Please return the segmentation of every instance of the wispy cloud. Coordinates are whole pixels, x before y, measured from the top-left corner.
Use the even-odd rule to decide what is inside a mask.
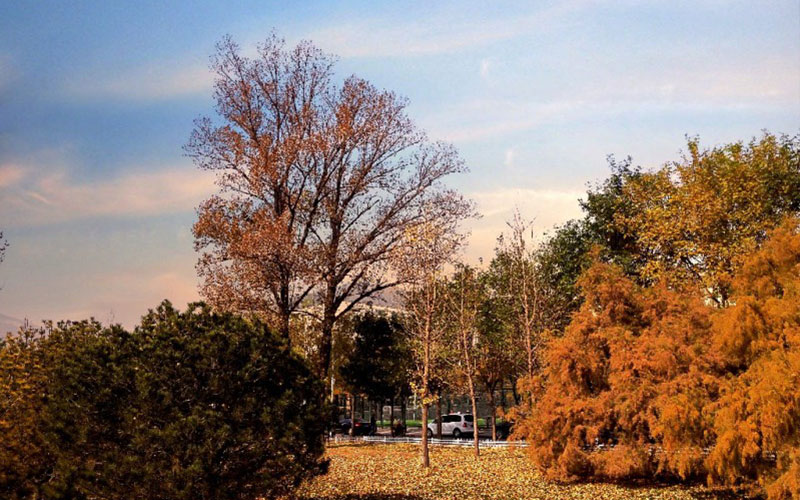
[[[0,166],[0,192],[3,199],[3,209],[0,213],[0,222],[9,227],[40,225],[90,217],[114,217],[145,216],[192,211],[201,200],[214,190],[213,176],[190,167],[170,167],[155,171],[134,172],[112,178],[89,181],[72,178],[68,170],[61,168],[55,172],[45,168],[27,168],[14,165]]]
[[[787,65],[778,58],[761,60],[748,65],[721,65],[712,68],[674,67],[656,71],[632,70],[630,74],[619,74],[605,70],[587,70],[586,84],[576,84],[566,90],[559,89],[544,91],[522,89],[511,97],[478,98],[458,104],[455,114],[448,109],[426,119],[432,136],[455,142],[464,142],[488,139],[536,128],[547,124],[586,117],[611,117],[623,114],[643,114],[653,118],[665,113],[714,113],[735,111],[800,110],[800,66]]]
[[[12,164],[7,164],[3,165],[0,165],[0,188],[17,184],[24,176],[24,169],[18,165]]]
[[[209,95],[213,84],[213,74],[205,64],[170,65],[161,63],[132,68],[115,75],[89,73],[66,82],[66,90],[71,95],[83,98],[93,99],[98,97],[125,100],[146,101],[161,100],[198,95]]]
[[[558,18],[568,15],[588,2],[581,0],[558,1],[529,14],[512,13],[501,18],[476,20],[459,18],[460,12],[441,12],[430,15],[415,16],[420,20],[412,22],[400,22],[396,19],[363,19],[355,22],[341,23],[311,32],[306,36],[325,50],[346,58],[365,57],[399,57],[454,53],[465,49],[483,46],[493,42],[509,39],[523,33],[528,33],[534,30],[547,30]]]

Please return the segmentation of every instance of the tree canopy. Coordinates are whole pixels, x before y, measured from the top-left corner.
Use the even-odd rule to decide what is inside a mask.
[[[208,307],[195,305],[181,313],[165,302],[142,318],[141,324],[131,333],[117,326],[104,327],[94,320],[50,325],[42,336],[11,338],[0,346],[0,381],[4,384],[0,404],[0,489],[4,498],[41,498],[184,499],[193,498],[248,499],[286,495],[303,480],[325,471],[324,450],[325,410],[317,399],[322,385],[302,360],[290,352],[285,342],[260,322],[228,314],[212,313]]]
[[[194,230],[197,249],[203,252],[197,267],[204,281],[203,295],[215,306],[233,310],[256,312],[269,316],[288,339],[289,317],[310,297],[321,306],[318,313],[308,308],[305,312],[318,315],[321,332],[317,373],[324,378],[329,372],[333,325],[361,301],[404,280],[404,274],[388,273],[390,260],[410,228],[431,220],[464,218],[466,206],[460,195],[441,183],[446,176],[466,170],[463,162],[452,145],[429,141],[406,114],[407,101],[354,75],[337,85],[334,81],[334,60],[306,41],[289,50],[275,34],[260,45],[254,58],[245,57],[229,37],[219,43],[211,64],[216,74],[215,92],[217,119],[199,119],[185,149],[201,168],[217,172],[220,192],[202,203]]]

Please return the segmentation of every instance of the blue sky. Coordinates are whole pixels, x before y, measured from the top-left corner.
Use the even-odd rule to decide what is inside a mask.
[[[633,156],[635,162],[649,168],[678,158],[687,134],[698,135],[707,146],[752,137],[763,129],[794,134],[800,125],[800,7],[793,1],[584,1],[548,2],[185,2],[1,2],[0,7],[0,225],[11,245],[0,271],[0,313],[30,320],[94,317],[130,325],[165,297],[180,305],[197,298],[191,230],[196,204],[213,191],[213,182],[181,154],[194,118],[212,112],[211,76],[206,67],[215,42],[229,33],[249,52],[274,29],[290,43],[306,38],[339,57],[338,75],[355,74],[410,98],[409,114],[434,138],[454,142],[472,171],[451,182],[476,201],[484,218],[469,225],[472,233],[466,259],[490,258],[495,239],[516,205],[543,231],[580,214],[577,202],[587,184],[607,175],[606,155]]]

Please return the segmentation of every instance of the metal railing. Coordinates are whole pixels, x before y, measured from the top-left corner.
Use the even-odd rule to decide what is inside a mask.
[[[353,436],[336,434],[328,438],[328,442],[335,443],[360,442],[366,443],[381,444],[399,443],[420,444],[423,438],[419,437],[410,437],[406,436],[402,437],[378,436]],[[430,446],[448,446],[469,447],[473,446],[473,440],[470,438],[466,439],[441,439],[431,438],[427,440]],[[493,441],[485,439],[480,439],[480,447],[497,447],[501,448],[516,447],[525,447],[528,445],[523,441]]]

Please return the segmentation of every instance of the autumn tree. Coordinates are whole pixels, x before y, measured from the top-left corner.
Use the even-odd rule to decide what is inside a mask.
[[[426,222],[407,228],[400,251],[396,255],[395,265],[398,273],[405,275],[408,284],[402,292],[404,303],[406,326],[415,363],[414,389],[422,404],[422,462],[424,467],[429,467],[428,435],[425,429],[428,419],[428,407],[435,399],[431,385],[446,326],[445,321],[443,273],[447,264],[451,263],[464,241],[464,236],[457,231],[458,224],[471,210],[470,205],[462,204],[459,212],[450,212],[448,217],[429,217]],[[426,212],[439,210],[443,207],[434,205],[427,208]]]
[[[687,146],[688,152],[682,159],[651,172],[642,173],[629,179],[621,189],[629,209],[615,214],[615,225],[629,238],[634,238],[641,262],[641,276],[651,280],[666,280],[672,287],[691,283],[700,286],[717,305],[727,305],[732,280],[741,257],[757,249],[771,229],[778,225],[786,214],[800,213],[800,138],[774,135],[765,132],[763,136],[748,143],[738,142],[703,150],[697,138],[690,139]]]
[[[515,432],[529,440],[532,458],[552,477],[563,479],[596,477],[609,479],[667,477],[697,477],[703,473],[703,449],[712,444],[708,429],[711,423],[705,409],[712,397],[717,383],[706,353],[711,338],[709,311],[700,297],[680,294],[663,286],[643,288],[627,277],[619,266],[598,262],[588,269],[579,282],[585,300],[562,337],[551,339],[544,353],[541,391],[531,414],[517,425]]]
[[[202,203],[194,230],[197,249],[203,252],[197,268],[203,280],[202,295],[218,308],[262,313],[270,317],[288,338],[289,318],[309,296],[321,307],[304,311],[317,316],[320,326],[318,375],[327,377],[330,365],[332,334],[336,322],[363,300],[406,280],[405,275],[387,272],[390,261],[408,230],[428,218],[456,212],[461,197],[441,184],[444,178],[465,168],[453,146],[428,140],[406,114],[407,101],[354,75],[337,85],[334,81],[334,59],[305,41],[290,50],[275,35],[259,46],[255,58],[244,57],[230,37],[219,43],[211,64],[216,76],[214,95],[218,119],[200,118],[185,149],[201,168],[216,172],[220,192]],[[441,209],[423,213],[423,207],[435,205]]]
[[[479,332],[480,318],[485,292],[477,270],[462,264],[457,266],[456,271],[447,285],[443,299],[445,303],[445,320],[454,342],[458,347],[458,354],[456,366],[458,374],[464,378],[470,400],[473,418],[473,445],[476,458],[480,455],[478,428],[477,397],[477,384],[480,352],[479,347],[480,337]]]
[[[511,319],[511,308],[502,291],[502,276],[496,274],[497,268],[491,266],[480,273],[481,286],[483,290],[483,296],[480,304],[477,351],[477,369],[478,377],[486,393],[488,405],[490,409],[490,424],[493,440],[497,439],[496,419],[497,415],[497,391],[504,382],[518,373],[518,367],[515,344],[514,330]]]
[[[554,325],[554,319],[559,317],[555,292],[543,278],[541,262],[539,258],[539,248],[530,235],[532,223],[523,219],[520,213],[516,212],[509,224],[510,234],[499,237],[495,260],[491,263],[502,276],[499,282],[503,288],[504,299],[510,303],[511,313],[509,319],[513,324],[524,359],[525,370],[521,385],[532,401],[533,393],[530,386],[540,365],[539,351],[549,331]]]
[[[713,482],[732,485],[754,482],[765,488],[770,499],[788,499],[800,497],[800,366],[800,219],[792,216],[777,228],[759,251],[747,257],[732,283],[734,305],[720,312],[714,322],[714,344],[728,376],[724,380],[722,396],[714,408],[713,430],[717,437],[707,461],[710,475]]]

